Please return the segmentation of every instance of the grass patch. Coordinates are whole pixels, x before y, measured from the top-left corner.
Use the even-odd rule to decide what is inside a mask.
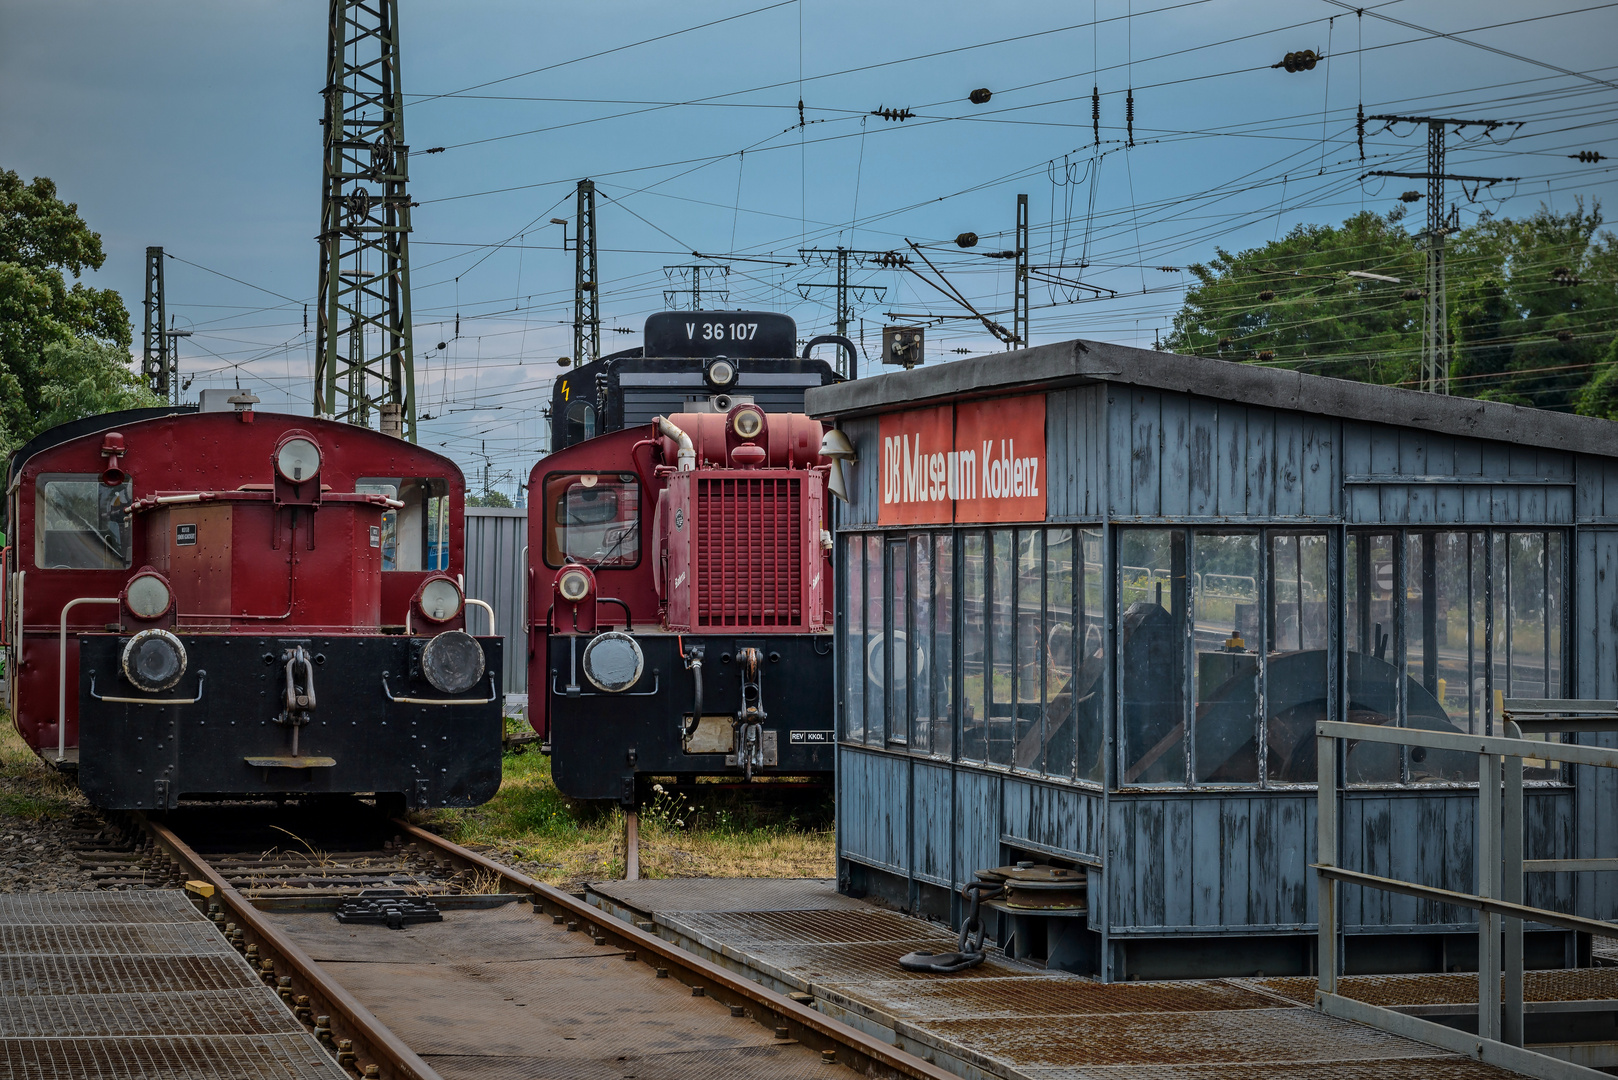
[[[830,794],[810,793],[798,785],[760,784],[742,791],[702,784],[693,792],[655,791],[641,812],[641,870],[643,877],[832,877],[835,865]],[[430,811],[417,819],[458,843],[494,849],[540,880],[562,885],[622,877],[624,870],[624,815],[610,804],[576,802],[559,792],[551,778],[550,759],[536,752],[505,755],[502,785],[493,800],[478,809]]]
[[[50,818],[66,818],[89,807],[87,801],[70,781],[39,758],[16,731],[9,712],[0,709],[0,817],[36,822]]]

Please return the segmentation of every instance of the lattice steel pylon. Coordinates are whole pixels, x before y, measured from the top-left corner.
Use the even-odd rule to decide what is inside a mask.
[[[1401,122],[1427,125],[1427,168],[1425,172],[1374,170],[1364,175],[1428,180],[1427,203],[1425,303],[1422,333],[1421,386],[1422,391],[1448,395],[1450,391],[1446,266],[1446,236],[1458,227],[1458,221],[1446,209],[1445,181],[1474,182],[1479,186],[1514,181],[1517,177],[1490,177],[1446,173],[1446,139],[1448,127],[1483,127],[1486,133],[1513,122],[1380,114],[1364,118],[1389,124]]]
[[[148,388],[161,399],[169,402],[171,380],[169,348],[167,342],[162,247],[154,246],[146,248],[146,282],[143,327],[143,358],[142,369]]]
[[[409,280],[410,199],[407,190],[409,149],[404,140],[397,0],[330,0],[327,83],[325,89],[323,184],[316,350],[315,413],[367,427],[378,417],[384,431],[417,441]]]
[[[600,357],[599,283],[597,253],[595,184],[590,179],[579,181],[577,190],[575,312],[574,327],[574,359],[577,364],[589,363]]]

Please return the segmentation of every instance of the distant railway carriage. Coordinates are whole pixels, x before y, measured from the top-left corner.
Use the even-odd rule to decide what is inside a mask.
[[[5,489],[9,544],[4,553],[6,680],[16,728],[42,758],[76,774],[90,801],[107,808],[167,808],[188,797],[374,793],[382,804],[420,806],[472,806],[492,796],[501,778],[500,639],[470,636],[461,579],[464,482],[459,468],[442,456],[368,429],[319,419],[255,412],[246,396],[230,411],[147,409],[86,418],[44,432],[11,456]]]
[[[646,776],[731,776],[743,781],[769,776],[830,774],[832,766],[832,662],[827,459],[821,456],[822,426],[801,413],[805,389],[839,381],[829,363],[794,354],[796,329],[790,318],[768,312],[662,312],[647,319],[644,347],[604,358],[558,379],[553,400],[553,453],[536,464],[530,476],[529,546],[530,716],[535,729],[549,741],[557,785],[571,796],[635,803]],[[833,339],[852,356],[852,344]]]

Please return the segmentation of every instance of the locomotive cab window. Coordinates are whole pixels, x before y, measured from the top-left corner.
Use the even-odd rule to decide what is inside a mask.
[[[418,571],[445,570],[448,565],[448,484],[443,478],[391,478],[361,477],[356,484],[356,493],[382,494],[405,503],[402,508],[390,508],[383,517],[380,538],[384,571]]]
[[[36,533],[35,565],[43,569],[122,569],[130,567],[130,524],[126,509],[131,501],[131,484],[127,481],[115,486],[106,485],[97,474],[47,474],[40,477],[36,487],[38,529]]]
[[[638,564],[640,549],[640,487],[633,473],[563,473],[550,475],[544,480],[545,556],[548,566],[557,567],[572,559],[597,567],[624,568]]]

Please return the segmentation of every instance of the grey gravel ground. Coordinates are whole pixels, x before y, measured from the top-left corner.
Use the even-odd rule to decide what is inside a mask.
[[[0,893],[71,891],[95,887],[88,872],[81,870],[71,842],[106,825],[73,785],[34,755],[12,729],[9,715],[0,710],[0,805]]]

